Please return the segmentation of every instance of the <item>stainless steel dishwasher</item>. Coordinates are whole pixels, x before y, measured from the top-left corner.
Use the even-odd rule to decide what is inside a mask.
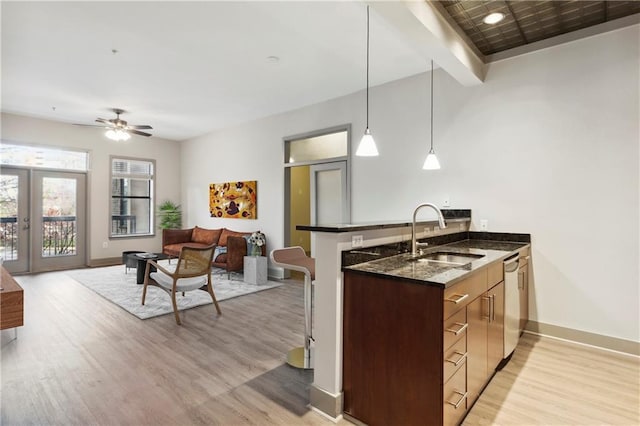
[[[504,260],[504,290],[505,294],[504,305],[504,358],[509,357],[514,350],[518,342],[519,336],[520,307],[518,281],[519,254],[516,254]]]

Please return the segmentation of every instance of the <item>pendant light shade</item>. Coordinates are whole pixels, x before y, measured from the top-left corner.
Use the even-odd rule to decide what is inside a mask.
[[[431,61],[431,71],[430,80],[431,84],[430,97],[430,124],[431,122],[430,131],[430,149],[423,166],[423,170],[437,170],[441,168],[439,161],[435,153],[433,146],[433,61]]]
[[[428,154],[424,163],[423,168],[425,170],[437,170],[441,168],[440,165],[439,161],[433,150],[434,149],[431,149]]]
[[[367,6],[367,44],[366,67],[366,129],[356,152],[356,156],[379,156],[378,151],[374,140],[369,128],[369,6]]]
[[[379,154],[374,140],[368,127],[367,127],[356,152],[356,156],[378,156]]]

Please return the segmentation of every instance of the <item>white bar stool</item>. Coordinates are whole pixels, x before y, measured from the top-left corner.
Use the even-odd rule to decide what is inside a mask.
[[[298,347],[289,351],[287,355],[287,363],[294,367],[308,369],[313,368],[312,364],[310,343],[313,339],[312,334],[312,283],[315,279],[315,259],[307,256],[303,248],[298,246],[279,249],[271,250],[270,256],[272,263],[276,266],[304,273],[305,277],[304,282],[304,308],[305,312],[304,347]]]

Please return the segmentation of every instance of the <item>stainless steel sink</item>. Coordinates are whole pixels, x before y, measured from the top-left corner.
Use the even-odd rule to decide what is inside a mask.
[[[442,252],[435,252],[420,256],[415,260],[419,262],[424,262],[445,263],[455,265],[462,265],[467,264],[477,259],[484,257],[485,256],[480,254],[464,253]]]

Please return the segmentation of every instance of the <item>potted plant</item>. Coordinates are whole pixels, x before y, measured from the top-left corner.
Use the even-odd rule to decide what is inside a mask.
[[[158,210],[159,222],[158,227],[161,229],[180,229],[182,220],[181,207],[177,204],[169,200],[163,202],[158,206]]]

